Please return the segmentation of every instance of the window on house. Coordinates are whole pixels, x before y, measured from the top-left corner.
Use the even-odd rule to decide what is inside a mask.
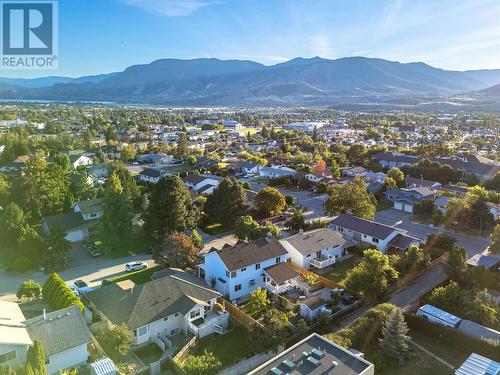
[[[49,365],[50,363],[50,358],[51,357],[45,359],[45,365]]]
[[[190,312],[190,319],[193,319],[198,317],[202,314],[201,313],[200,309],[193,311]]]
[[[16,350],[15,350],[8,352],[1,355],[0,356],[0,363],[4,363],[8,361],[12,360],[16,358],[17,354]]]
[[[307,257],[311,257],[311,254],[308,254]]]
[[[241,290],[242,288],[241,284],[237,284],[235,287],[235,292],[237,292]]]
[[[164,317],[164,319],[162,320],[167,321],[168,319],[168,317]]]
[[[178,317],[179,313],[175,313],[175,317]]]
[[[259,270],[261,266],[260,267],[260,263],[258,263],[255,265],[255,269],[258,270]]]
[[[173,336],[179,333],[179,328],[174,328],[176,329],[171,330],[170,335],[171,336]]]
[[[281,260],[280,257],[278,257],[275,259],[276,263],[276,264],[280,263]]]
[[[241,273],[242,272],[246,271],[246,267],[245,267],[241,269]]]
[[[379,239],[377,238],[372,238],[373,240],[373,242],[378,243],[379,243]]]
[[[226,277],[230,277],[230,275],[229,271],[226,271]]]
[[[148,327],[146,326],[145,326],[138,328],[137,332],[138,331],[137,335],[140,336],[141,336],[147,333],[148,329]]]
[[[237,275],[237,271],[232,271],[231,274],[231,278],[235,278]]]
[[[367,238],[368,236],[365,234],[363,234],[363,238]]]
[[[249,281],[249,286],[251,287],[255,286],[256,283],[255,279],[253,279]]]

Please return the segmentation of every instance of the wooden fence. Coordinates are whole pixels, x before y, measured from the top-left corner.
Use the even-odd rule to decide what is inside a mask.
[[[194,336],[177,354],[173,357],[174,362],[175,362],[180,366],[182,365],[193,349],[196,345],[198,341],[198,337]]]
[[[225,310],[229,312],[230,316],[239,323],[248,329],[253,329],[256,327],[260,328],[264,328],[264,325],[263,325],[235,306],[223,298],[218,298],[218,302],[222,304]]]

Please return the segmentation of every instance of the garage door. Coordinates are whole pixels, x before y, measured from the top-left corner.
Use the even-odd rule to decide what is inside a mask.
[[[395,202],[394,204],[394,208],[398,210],[403,210],[403,203],[401,202]]]
[[[76,242],[83,241],[85,236],[85,232],[82,228],[81,230],[72,231],[68,233],[65,237],[69,242]]]
[[[413,211],[413,205],[407,204],[405,204],[404,207],[404,211],[407,212],[412,213]]]

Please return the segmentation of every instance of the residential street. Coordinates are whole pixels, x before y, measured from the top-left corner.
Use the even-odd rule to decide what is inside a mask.
[[[77,279],[81,279],[87,282],[92,288],[100,285],[101,281],[107,278],[124,272],[125,264],[135,260],[146,261],[150,267],[154,264],[151,255],[141,254],[140,255],[122,258],[101,261],[97,260],[92,264],[86,264],[67,269],[59,273],[66,282],[70,283]],[[15,294],[20,284],[27,279],[33,279],[41,284],[45,281],[48,275],[42,272],[37,272],[25,275],[16,275],[2,271],[0,271],[0,300],[16,300]]]
[[[408,231],[408,234],[426,240],[429,233],[445,233],[457,239],[457,246],[465,248],[468,252],[469,258],[476,254],[481,253],[485,250],[489,243],[489,239],[485,237],[481,237],[469,235],[439,227],[438,228],[428,225],[418,223],[411,221],[412,214],[406,213],[393,209],[384,210],[376,212],[375,216],[375,220],[388,225],[392,225]]]

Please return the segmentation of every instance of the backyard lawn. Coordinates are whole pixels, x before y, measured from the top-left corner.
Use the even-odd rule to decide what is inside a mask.
[[[161,267],[155,266],[146,269],[128,273],[121,274],[107,279],[104,281],[110,283],[114,283],[125,280],[130,280],[137,284],[143,284],[149,281],[151,281],[151,277],[154,272],[161,270]]]
[[[140,359],[145,365],[147,365],[158,360],[163,353],[161,349],[156,345],[156,344],[152,343],[144,347],[139,349],[134,352]]]
[[[234,325],[231,331],[223,335],[217,335],[213,334],[201,339],[197,345],[194,355],[202,355],[204,351],[211,352],[217,357],[222,364],[223,368],[230,366],[252,355],[256,351],[249,339],[248,333],[246,329],[238,325]]]
[[[340,285],[344,285],[347,272],[355,266],[359,262],[359,258],[356,256],[352,256],[352,257],[339,262],[333,265],[331,269],[326,273],[322,275],[327,278]]]
[[[379,373],[386,375],[414,375],[429,374],[450,375],[454,374],[452,370],[442,364],[426,354],[416,349],[415,350],[415,356],[406,360],[405,364],[402,366],[396,363],[385,363],[384,368]],[[367,354],[367,360],[370,361],[370,356]]]
[[[460,343],[457,343],[457,345],[453,346],[448,345],[444,346],[436,340],[422,332],[412,330],[408,333],[416,343],[419,344],[427,349],[444,360],[457,367],[459,367],[467,358],[471,354],[468,352],[466,352],[460,349]]]

